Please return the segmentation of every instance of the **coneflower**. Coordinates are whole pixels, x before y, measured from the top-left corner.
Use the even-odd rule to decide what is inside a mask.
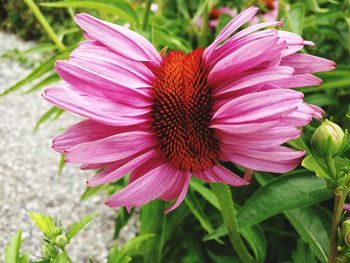
[[[241,166],[249,171],[254,170],[281,173],[287,172],[299,165],[304,152],[293,150],[281,145],[300,136],[301,127],[309,123],[313,117],[322,118],[322,110],[315,106],[303,103],[303,93],[288,89],[302,86],[319,85],[322,81],[309,73],[334,69],[334,62],[310,55],[295,53],[307,45],[313,45],[296,34],[274,29],[257,30],[272,26],[280,26],[281,22],[267,22],[254,25],[232,34],[241,26],[253,18],[259,9],[251,7],[235,17],[221,32],[210,46],[204,49],[197,49],[188,54],[176,51],[161,55],[144,37],[126,28],[103,21],[86,14],[76,15],[76,21],[83,30],[87,38],[71,55],[69,61],[58,61],[55,68],[65,83],[46,88],[43,97],[58,107],[88,118],[67,130],[53,140],[53,149],[65,154],[67,163],[80,163],[82,169],[105,168],[87,182],[90,187],[116,181],[130,172],[129,185],[112,196],[106,203],[111,207],[124,206],[130,208],[139,206],[158,198],[169,200],[177,199],[165,212],[173,210],[182,202],[186,194],[191,176],[195,176],[207,182],[220,182],[236,186],[245,185],[249,183],[223,166],[221,161],[228,161]]]

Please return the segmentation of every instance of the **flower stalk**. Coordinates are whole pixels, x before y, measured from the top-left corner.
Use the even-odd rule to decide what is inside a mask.
[[[144,13],[142,24],[142,30],[146,30],[148,24],[148,20],[151,6],[152,2],[152,0],[146,0],[145,8]]]
[[[239,232],[237,217],[237,213],[234,202],[232,198],[230,187],[227,185],[219,183],[215,184],[211,184],[211,187],[218,200],[220,206],[223,219],[228,231],[229,237],[233,247],[241,261],[241,262],[246,263],[253,263],[254,261],[253,257],[250,254],[247,249]]]
[[[52,28],[44,16],[41,12],[37,5],[31,0],[23,0],[37,19],[47,33],[48,35],[58,48],[61,51],[65,50],[65,46],[64,45]]]
[[[344,204],[348,193],[348,191],[343,189],[336,189],[335,192],[334,204],[334,208],[332,220],[331,236],[330,245],[330,252],[328,260],[328,263],[336,263],[337,252],[338,234],[338,228],[341,222],[341,219],[343,211]]]
[[[199,47],[205,47],[207,44],[208,25],[209,21],[209,16],[210,10],[209,3],[206,3],[205,6],[203,14],[203,17],[201,31],[199,32],[199,36],[198,41]]]

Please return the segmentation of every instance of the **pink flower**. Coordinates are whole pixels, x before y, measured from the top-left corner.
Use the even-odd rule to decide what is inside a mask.
[[[206,49],[197,49],[187,55],[175,50],[163,56],[142,36],[126,28],[99,20],[87,14],[77,15],[76,21],[84,31],[87,38],[70,56],[69,61],[57,61],[56,70],[65,83],[52,86],[46,89],[43,95],[45,99],[59,107],[88,118],[76,124],[54,139],[53,148],[57,151],[65,154],[67,163],[80,163],[82,169],[106,168],[87,181],[89,186],[95,186],[116,181],[130,172],[129,184],[105,202],[112,207],[125,206],[129,208],[140,206],[155,199],[171,200],[178,199],[165,212],[171,211],[181,204],[186,194],[191,176],[195,176],[207,182],[220,182],[236,186],[247,185],[246,181],[223,166],[221,161],[229,161],[246,168],[248,176],[252,170],[282,173],[287,172],[299,165],[304,152],[293,150],[281,145],[289,140],[300,137],[301,127],[309,123],[313,117],[322,118],[322,110],[315,106],[303,103],[303,94],[288,88],[317,85],[322,81],[309,73],[334,69],[335,64],[331,61],[310,55],[295,53],[306,45],[313,44],[292,33],[273,29],[257,30],[270,26],[279,26],[281,22],[267,22],[251,26],[233,35],[234,31],[254,17],[258,9],[251,7],[235,17]]]
[[[261,17],[254,17],[251,21],[250,25],[256,24],[260,22],[273,21],[277,20],[279,7],[279,1],[277,0],[260,0],[259,3],[261,5],[265,7],[266,11],[261,14]]]
[[[214,8],[212,9],[209,15],[209,16],[208,26],[211,28],[216,28],[218,25],[219,21],[219,17],[224,14],[234,17],[237,13],[237,11],[228,7],[224,6],[226,7]],[[195,24],[200,28],[202,28],[203,21],[203,17],[198,17],[200,18],[196,19]]]

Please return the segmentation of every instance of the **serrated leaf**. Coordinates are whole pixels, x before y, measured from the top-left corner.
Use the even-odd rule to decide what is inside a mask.
[[[270,181],[259,189],[244,205],[239,211],[238,216],[238,222],[241,228],[254,225],[272,216],[290,209],[308,206],[330,198],[332,197],[332,192],[328,189],[324,180],[315,176],[311,173],[304,170],[304,174],[287,174]]]
[[[55,227],[54,221],[52,217],[43,215],[43,214],[31,212],[29,212],[29,215],[34,222],[35,222],[37,226],[45,235],[46,236],[50,236],[50,235]]]
[[[67,234],[68,239],[72,239],[75,236],[88,224],[94,219],[96,215],[94,213],[86,216],[78,222],[74,223],[71,227],[69,227]]]
[[[120,0],[97,0],[91,1],[85,0],[87,1],[81,0],[68,0],[64,1],[60,1],[52,3],[41,3],[40,6],[51,7],[55,7],[64,8],[68,7],[81,8],[90,8],[94,9],[111,14],[116,15],[122,19],[133,24],[137,24],[139,23],[137,14],[134,10],[132,6],[126,1]]]

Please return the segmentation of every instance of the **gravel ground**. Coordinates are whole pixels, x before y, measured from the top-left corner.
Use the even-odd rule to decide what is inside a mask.
[[[106,197],[101,195],[95,196],[83,202],[79,201],[81,194],[85,191],[85,179],[93,174],[84,173],[75,166],[69,165],[65,167],[61,178],[57,174],[59,155],[50,149],[52,137],[60,133],[60,129],[65,128],[76,121],[75,117],[65,114],[57,122],[42,125],[37,133],[33,134],[32,129],[40,116],[50,108],[49,104],[40,98],[40,92],[27,95],[22,95],[18,92],[4,97],[0,97],[0,262],[4,257],[4,247],[20,227],[23,231],[23,236],[25,240],[22,251],[30,251],[33,259],[38,259],[33,255],[41,255],[41,241],[42,235],[36,228],[28,216],[29,211],[40,212],[61,219],[64,225],[68,225],[92,212],[97,212],[99,216],[82,232],[78,235],[68,249],[74,262],[86,262],[89,257],[103,261],[107,254],[107,248],[111,245],[114,211],[106,207],[102,202]],[[28,74],[31,70],[12,60],[0,58],[0,92]],[[25,49],[31,47],[33,43],[23,42],[13,35],[0,32],[0,54],[11,48]],[[136,230],[135,219],[123,231],[123,240],[133,236]]]

